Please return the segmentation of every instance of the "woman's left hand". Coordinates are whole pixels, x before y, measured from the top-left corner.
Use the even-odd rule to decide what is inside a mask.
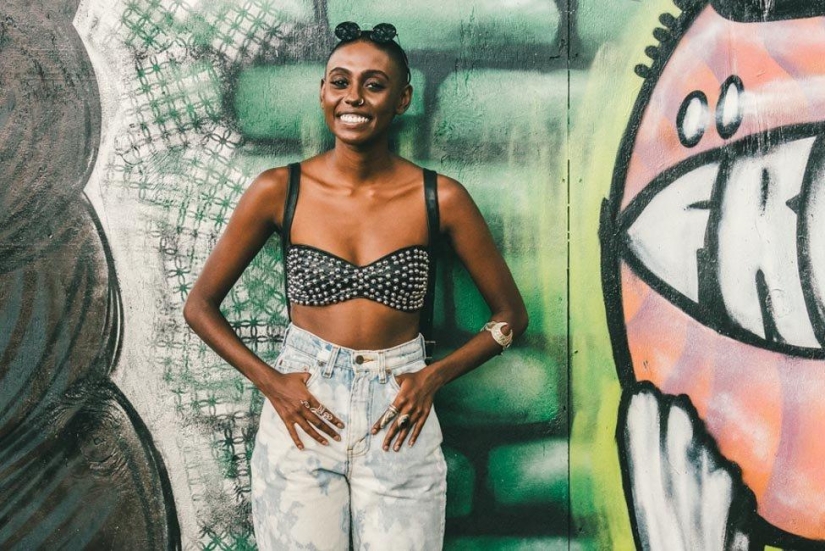
[[[409,446],[413,445],[421,431],[430,413],[435,394],[438,388],[430,376],[433,365],[413,373],[400,374],[396,378],[399,383],[400,389],[391,406],[381,416],[373,426],[371,431],[373,435],[378,434],[382,428],[388,428],[383,444],[383,449],[387,452],[392,444],[393,451],[399,451],[405,440],[409,436]]]

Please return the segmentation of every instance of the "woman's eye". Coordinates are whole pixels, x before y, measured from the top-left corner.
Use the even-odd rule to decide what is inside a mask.
[[[374,81],[372,82],[368,82],[366,85],[367,88],[371,90],[383,90],[385,87],[383,83]]]
[[[337,88],[342,88],[346,86],[348,82],[344,79],[334,79],[330,81],[332,85]]]

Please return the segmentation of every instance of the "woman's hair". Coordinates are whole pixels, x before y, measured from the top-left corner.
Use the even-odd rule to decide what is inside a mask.
[[[361,41],[365,41],[370,43],[380,50],[384,52],[401,68],[401,72],[406,78],[406,83],[409,84],[411,80],[411,75],[408,58],[405,52],[398,42],[392,39],[387,40],[383,39],[377,39],[372,36],[373,31],[369,30],[359,30],[357,37],[349,39],[341,39],[331,50],[327,60],[340,48],[353,43]]]

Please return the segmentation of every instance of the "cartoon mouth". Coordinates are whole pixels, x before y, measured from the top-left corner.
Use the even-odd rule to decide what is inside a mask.
[[[619,219],[622,257],[643,280],[695,319],[722,334],[759,347],[807,358],[825,358],[825,161],[825,124],[805,125],[772,129],[687,159],[658,176],[628,206]]]

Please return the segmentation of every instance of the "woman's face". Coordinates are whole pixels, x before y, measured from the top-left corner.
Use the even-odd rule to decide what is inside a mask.
[[[326,123],[336,138],[346,143],[357,144],[369,143],[386,135],[392,119],[406,110],[410,103],[412,88],[406,82],[406,73],[389,55],[367,40],[358,40],[337,49],[331,56],[327,64],[325,78],[321,81],[320,98]]]

